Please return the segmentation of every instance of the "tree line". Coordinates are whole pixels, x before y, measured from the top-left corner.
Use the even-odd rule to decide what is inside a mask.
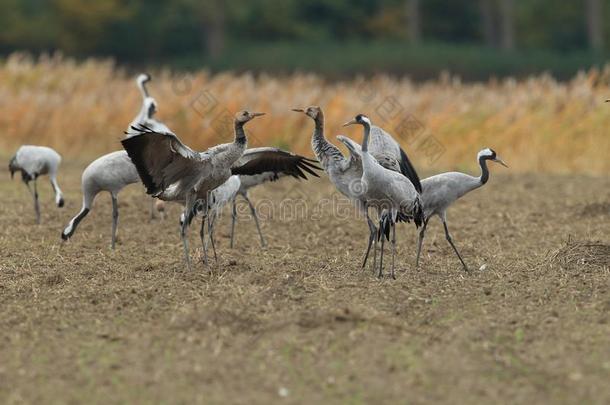
[[[406,46],[428,43],[470,44],[505,51],[520,49],[542,49],[559,51],[586,50],[604,53],[610,42],[609,33],[604,25],[605,16],[610,16],[609,0],[403,0],[95,0],[0,0],[0,51],[6,53],[16,50],[46,51],[61,50],[69,54],[111,56],[126,62],[172,57],[189,54],[201,54],[212,59],[221,55],[229,47],[238,47],[244,44],[280,41],[300,43],[305,42],[403,41]]]

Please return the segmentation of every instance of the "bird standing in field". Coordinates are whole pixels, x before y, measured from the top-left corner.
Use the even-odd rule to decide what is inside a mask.
[[[136,169],[127,155],[126,151],[115,151],[100,157],[87,166],[82,175],[81,186],[83,197],[82,207],[78,214],[72,218],[62,232],[61,237],[65,241],[72,237],[80,222],[87,216],[91,209],[94,200],[98,193],[105,191],[110,193],[112,201],[112,223],[111,248],[115,249],[119,213],[118,208],[118,193],[127,185],[139,182],[139,177]]]
[[[461,262],[465,271],[469,270],[453,242],[447,226],[446,212],[450,205],[469,192],[474,190],[486,184],[489,178],[489,171],[487,165],[487,160],[492,161],[508,167],[504,161],[498,157],[494,150],[487,148],[480,151],[477,156],[477,160],[481,168],[481,175],[477,177],[458,172],[449,172],[440,174],[427,178],[422,181],[422,185],[423,191],[421,195],[424,206],[424,222],[419,232],[418,245],[416,260],[416,266],[418,268],[421,250],[428,222],[432,216],[436,215],[442,220],[446,238]]]
[[[173,132],[164,124],[154,118],[158,108],[155,99],[149,95],[149,92],[146,85],[152,80],[151,76],[146,73],[142,73],[137,77],[136,82],[142,97],[142,106],[137,116],[132,121],[127,128],[127,132],[128,134],[132,127],[142,125],[153,131],[171,133]],[[151,220],[155,218],[155,211],[159,211],[161,213],[161,217],[164,218],[165,207],[163,201],[157,200],[151,197],[150,202],[150,216]]]
[[[104,155],[92,162],[83,172],[81,181],[83,197],[82,207],[77,215],[73,217],[62,232],[61,237],[65,241],[72,237],[79,224],[90,212],[94,199],[100,192],[105,191],[110,193],[112,201],[112,223],[111,248],[115,249],[119,215],[118,206],[118,194],[125,186],[140,182],[138,172],[125,151],[121,150]],[[153,115],[156,111],[156,103],[148,94],[145,84],[150,80],[150,76],[143,74],[138,76],[137,83],[143,97],[142,107],[134,122],[146,124],[161,130],[168,128],[163,124],[153,119]],[[154,208],[151,204],[151,218]],[[154,205],[154,198],[150,202]]]
[[[306,173],[319,177],[313,170],[322,170],[314,164],[314,160],[273,147],[248,148],[233,167],[232,172],[237,174],[232,175],[226,182],[212,191],[208,203],[207,209],[200,204],[197,205],[197,211],[204,214],[200,235],[204,238],[204,224],[206,216],[208,220],[208,235],[216,256],[214,238],[215,221],[226,204],[232,201],[231,248],[233,248],[235,222],[237,217],[236,198],[240,195],[244,197],[248,203],[256,224],[262,247],[266,245],[260,226],[255,206],[250,200],[247,194],[250,189],[268,182],[277,180],[286,176],[291,176],[298,180],[303,179],[307,180]],[[204,247],[204,258],[206,254],[205,242]],[[182,222],[184,219],[184,212],[181,217]]]
[[[232,198],[232,219],[230,241],[230,247],[232,248],[234,244],[234,233],[237,216],[236,202],[237,196],[242,196],[248,204],[256,225],[260,240],[261,246],[267,246],[261,230],[255,206],[252,203],[248,195],[249,190],[265,183],[275,181],[286,176],[290,176],[298,180],[303,179],[307,180],[305,172],[315,177],[320,177],[312,170],[321,170],[321,168],[314,164],[316,161],[278,148],[270,147],[260,147],[256,148],[247,149],[237,163],[234,172],[239,174],[239,188]],[[248,172],[258,172],[254,174],[245,174]]]
[[[368,212],[369,203],[363,193],[361,180],[363,173],[361,155],[361,147],[350,139],[343,136],[337,136],[338,140],[342,142],[348,149],[350,156],[346,159],[339,150],[324,137],[324,116],[321,108],[317,106],[311,106],[305,109],[293,109],[293,111],[304,113],[315,121],[315,128],[312,137],[312,148],[322,166],[332,182],[340,193],[347,197],[366,218],[370,233],[367,248],[362,265],[364,269],[372,245],[375,245],[373,265],[375,268],[376,258],[376,246],[378,231]],[[421,188],[418,175],[405,153],[396,141],[387,133],[377,126],[371,126],[369,152],[376,159],[378,163],[390,170],[396,171],[407,177],[415,186],[417,190]],[[400,219],[407,220],[400,214]]]
[[[362,193],[366,201],[367,207],[374,207],[381,213],[387,213],[387,218],[392,234],[391,238],[392,252],[391,277],[395,279],[396,224],[399,214],[407,218],[413,218],[417,227],[423,222],[423,212],[421,198],[412,181],[400,172],[386,167],[379,162],[369,151],[369,142],[372,124],[369,118],[363,114],[359,114],[352,120],[344,124],[344,126],[358,124],[363,126],[364,134],[361,146],[361,155],[363,172],[361,180],[362,184]],[[378,276],[382,278],[383,260],[383,238]]]
[[[165,201],[185,202],[185,219],[181,227],[181,235],[187,267],[191,268],[187,236],[187,231],[194,215],[195,204],[200,201],[207,207],[208,193],[222,184],[233,174],[231,169],[246,150],[247,140],[244,125],[251,120],[265,114],[245,111],[235,114],[234,125],[234,142],[215,146],[203,152],[196,152],[181,142],[174,133],[158,133],[144,127],[134,128],[122,142],[123,146],[137,169],[140,177],[147,189],[148,194]]]
[[[36,218],[36,223],[40,225],[40,216],[39,197],[37,187],[37,177],[48,174],[53,189],[55,193],[55,202],[59,208],[64,206],[64,201],[62,192],[57,182],[57,174],[61,160],[61,156],[54,150],[48,147],[43,146],[23,145],[18,149],[16,153],[11,159],[9,163],[9,170],[13,179],[15,172],[20,171],[22,176],[22,180],[32,195],[34,202],[34,206]],[[30,181],[33,181],[33,190],[30,186]]]

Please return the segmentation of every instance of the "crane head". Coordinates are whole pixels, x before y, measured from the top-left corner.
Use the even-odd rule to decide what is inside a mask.
[[[481,158],[493,161],[502,165],[508,168],[508,166],[497,154],[493,149],[487,148],[482,150],[478,153],[478,158],[481,159]]]
[[[319,106],[313,105],[311,106],[310,106],[305,109],[297,109],[299,108],[292,109],[292,111],[304,113],[306,115],[315,120],[323,117],[322,109]]]
[[[351,120],[343,124],[343,126],[355,125],[357,124],[362,125],[366,125],[370,126],[372,125],[371,121],[366,115],[362,114],[358,114]]]
[[[246,110],[244,110],[237,113],[236,112],[235,118],[235,122],[243,124],[257,117],[265,115],[265,113],[255,112],[250,112]]]
[[[142,85],[150,81],[151,81],[151,76],[147,73],[142,73],[138,75],[137,80],[138,84]]]

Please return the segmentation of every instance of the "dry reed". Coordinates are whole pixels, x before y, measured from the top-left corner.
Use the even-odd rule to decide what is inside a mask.
[[[476,170],[475,156],[478,150],[487,146],[494,148],[511,166],[511,171],[532,172],[608,174],[610,170],[610,140],[605,131],[610,124],[610,105],[603,104],[610,79],[610,66],[603,71],[582,72],[569,82],[558,82],[546,74],[518,82],[514,79],[492,80],[486,83],[463,83],[457,78],[446,75],[436,81],[417,84],[407,80],[381,75],[366,79],[359,78],[329,83],[316,75],[298,74],[281,78],[260,75],[224,73],[212,75],[205,71],[189,74],[179,74],[164,70],[151,70],[154,79],[149,88],[159,104],[158,116],[186,142],[197,149],[231,139],[230,126],[226,126],[227,117],[238,109],[246,108],[268,112],[267,117],[250,125],[250,146],[271,145],[288,147],[297,152],[311,154],[309,145],[312,123],[289,109],[314,104],[322,105],[326,113],[327,135],[333,141],[336,134],[343,133],[360,140],[361,130],[341,128],[341,124],[358,113],[366,113],[377,123],[399,137],[417,165],[427,171],[454,169]],[[86,159],[120,148],[119,142],[127,125],[139,110],[140,98],[132,76],[110,61],[90,60],[79,62],[58,56],[34,58],[21,54],[13,54],[0,64],[0,143],[6,156],[21,143],[50,145],[67,156],[81,155]]]

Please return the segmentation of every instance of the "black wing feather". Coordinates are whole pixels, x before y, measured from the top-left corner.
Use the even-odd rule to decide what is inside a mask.
[[[304,172],[308,173],[313,176],[318,177],[320,176],[312,170],[322,170],[312,162],[316,161],[280,150],[263,152],[256,158],[250,160],[241,166],[232,167],[232,174],[237,175],[254,175],[261,174],[266,172],[281,173],[297,178],[308,179]]]
[[[422,188],[421,184],[420,179],[414,167],[410,161],[407,155],[401,147],[400,150],[401,158],[399,164],[401,172],[404,175],[411,181],[418,193],[422,194]]]

